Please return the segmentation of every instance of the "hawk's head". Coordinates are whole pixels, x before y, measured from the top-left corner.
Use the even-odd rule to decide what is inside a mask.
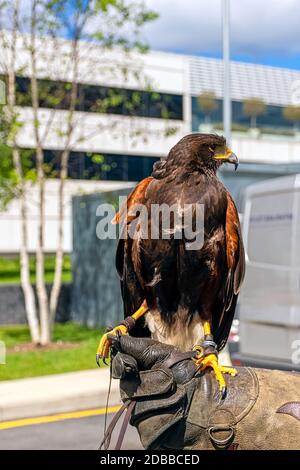
[[[190,171],[197,170],[203,171],[208,170],[215,172],[224,163],[230,163],[235,165],[235,169],[237,169],[238,163],[238,157],[227,147],[225,137],[214,134],[204,134],[196,133],[194,134],[190,134],[182,138],[170,151],[168,157],[155,165],[153,176],[163,177],[167,173],[178,168],[186,168]]]
[[[197,166],[205,168],[206,167],[216,171],[222,163],[230,163],[234,164],[236,169],[238,165],[238,160],[235,154],[227,147],[225,138],[223,136],[219,136],[215,134],[204,134],[197,133],[193,134],[190,134],[182,138],[172,149],[170,153],[177,152],[181,153],[184,162],[195,162]]]

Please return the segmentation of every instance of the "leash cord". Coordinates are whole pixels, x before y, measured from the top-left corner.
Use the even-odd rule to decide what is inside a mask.
[[[112,360],[110,363],[110,371],[109,384],[107,396],[106,401],[105,412],[104,425],[103,438],[104,440],[106,435],[107,429],[107,424],[108,412],[109,400],[111,391],[112,377]],[[99,445],[98,450],[101,450],[102,445],[100,443],[100,447]]]

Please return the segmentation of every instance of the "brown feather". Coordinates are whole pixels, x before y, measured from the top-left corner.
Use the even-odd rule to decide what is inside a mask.
[[[234,271],[234,293],[237,294],[239,293],[241,285],[243,281],[245,272],[244,251],[242,238],[241,233],[239,218],[236,207],[230,194],[227,191],[227,201],[226,224],[226,245],[227,261],[228,269]]]
[[[132,221],[136,216],[130,216],[130,211],[134,205],[141,204],[145,204],[146,195],[146,191],[153,178],[154,177],[149,176],[141,181],[128,196],[126,202],[115,215],[111,223],[117,225],[124,221],[123,219],[126,217],[126,222],[128,223]]]
[[[196,325],[206,320],[211,321],[213,334],[219,350],[225,346],[235,311],[238,293],[244,276],[244,253],[237,210],[229,193],[218,179],[216,173],[221,163],[212,157],[211,148],[226,145],[223,137],[211,134],[193,134],[183,138],[171,149],[167,158],[156,163],[152,176],[145,179],[130,193],[126,204],[115,217],[115,223],[126,222],[127,231],[136,217],[131,211],[135,204],[144,204],[150,215],[152,204],[183,207],[186,204],[203,204],[205,208],[204,217],[204,243],[201,248],[193,251],[187,251],[185,239],[141,238],[138,223],[135,228],[136,239],[119,240],[116,262],[121,279],[125,314],[133,313],[133,308],[139,306],[137,302],[146,298],[152,319],[163,332],[161,338],[173,344],[180,342],[180,347],[192,347],[187,337],[194,334]],[[142,328],[132,334],[142,334],[146,328]],[[151,216],[148,217],[148,230],[150,234]],[[136,328],[140,328],[141,323],[137,322]]]

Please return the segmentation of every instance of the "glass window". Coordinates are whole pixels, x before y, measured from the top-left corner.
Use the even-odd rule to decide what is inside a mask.
[[[274,129],[292,130],[293,124],[283,117],[283,107],[272,105],[266,105],[265,110],[262,114],[257,116],[256,122],[257,128]],[[243,113],[243,101],[232,101],[232,114],[233,128],[234,130],[234,125],[244,127],[246,129],[250,127],[251,118]],[[204,122],[206,118],[205,113],[201,110],[197,101],[197,97],[192,97],[192,125],[193,131],[198,131],[200,124]],[[214,124],[222,125],[223,104],[221,100],[217,99],[218,107],[213,111],[209,115],[210,122]]]
[[[132,90],[92,85],[78,84],[78,96],[76,107],[78,111],[107,113],[121,115],[183,120],[183,99],[181,95],[168,94],[148,91]],[[43,108],[68,109],[70,101],[70,83],[59,81],[53,81],[42,79],[38,81],[39,83],[39,106]],[[17,77],[17,103],[21,106],[31,106],[30,87],[30,79],[26,77]]]
[[[68,177],[72,179],[105,180],[134,181],[139,181],[151,174],[154,163],[159,159],[155,157],[151,157],[127,155],[101,154],[78,152],[73,151],[70,155],[68,165]],[[48,177],[59,177],[61,151],[44,150],[45,167],[46,173]],[[35,166],[35,157],[33,154],[30,161],[32,166]]]

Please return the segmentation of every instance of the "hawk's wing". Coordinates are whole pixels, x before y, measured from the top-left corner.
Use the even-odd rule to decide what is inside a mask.
[[[238,212],[230,194],[227,191],[227,205],[225,231],[226,241],[227,277],[223,295],[223,310],[221,316],[217,318],[213,316],[213,329],[214,339],[217,344],[219,350],[225,346],[230,330],[234,315],[237,300],[241,285],[243,281],[245,272],[245,257]]]
[[[141,274],[137,268],[140,264],[138,258],[139,256],[138,241],[129,237],[119,239],[116,255],[116,267],[121,280],[121,288],[124,307],[124,313],[125,317],[133,314],[140,306],[144,300],[145,296],[143,291],[142,278]],[[147,177],[139,183],[129,195],[127,199],[127,203],[123,206],[113,219],[113,223],[119,224],[123,224],[123,230],[127,231],[129,225],[137,216],[132,210],[135,205],[140,204],[145,204],[147,199],[146,194],[147,189],[153,179],[152,177]],[[149,332],[141,329],[137,325],[134,330],[135,335],[139,336]]]

